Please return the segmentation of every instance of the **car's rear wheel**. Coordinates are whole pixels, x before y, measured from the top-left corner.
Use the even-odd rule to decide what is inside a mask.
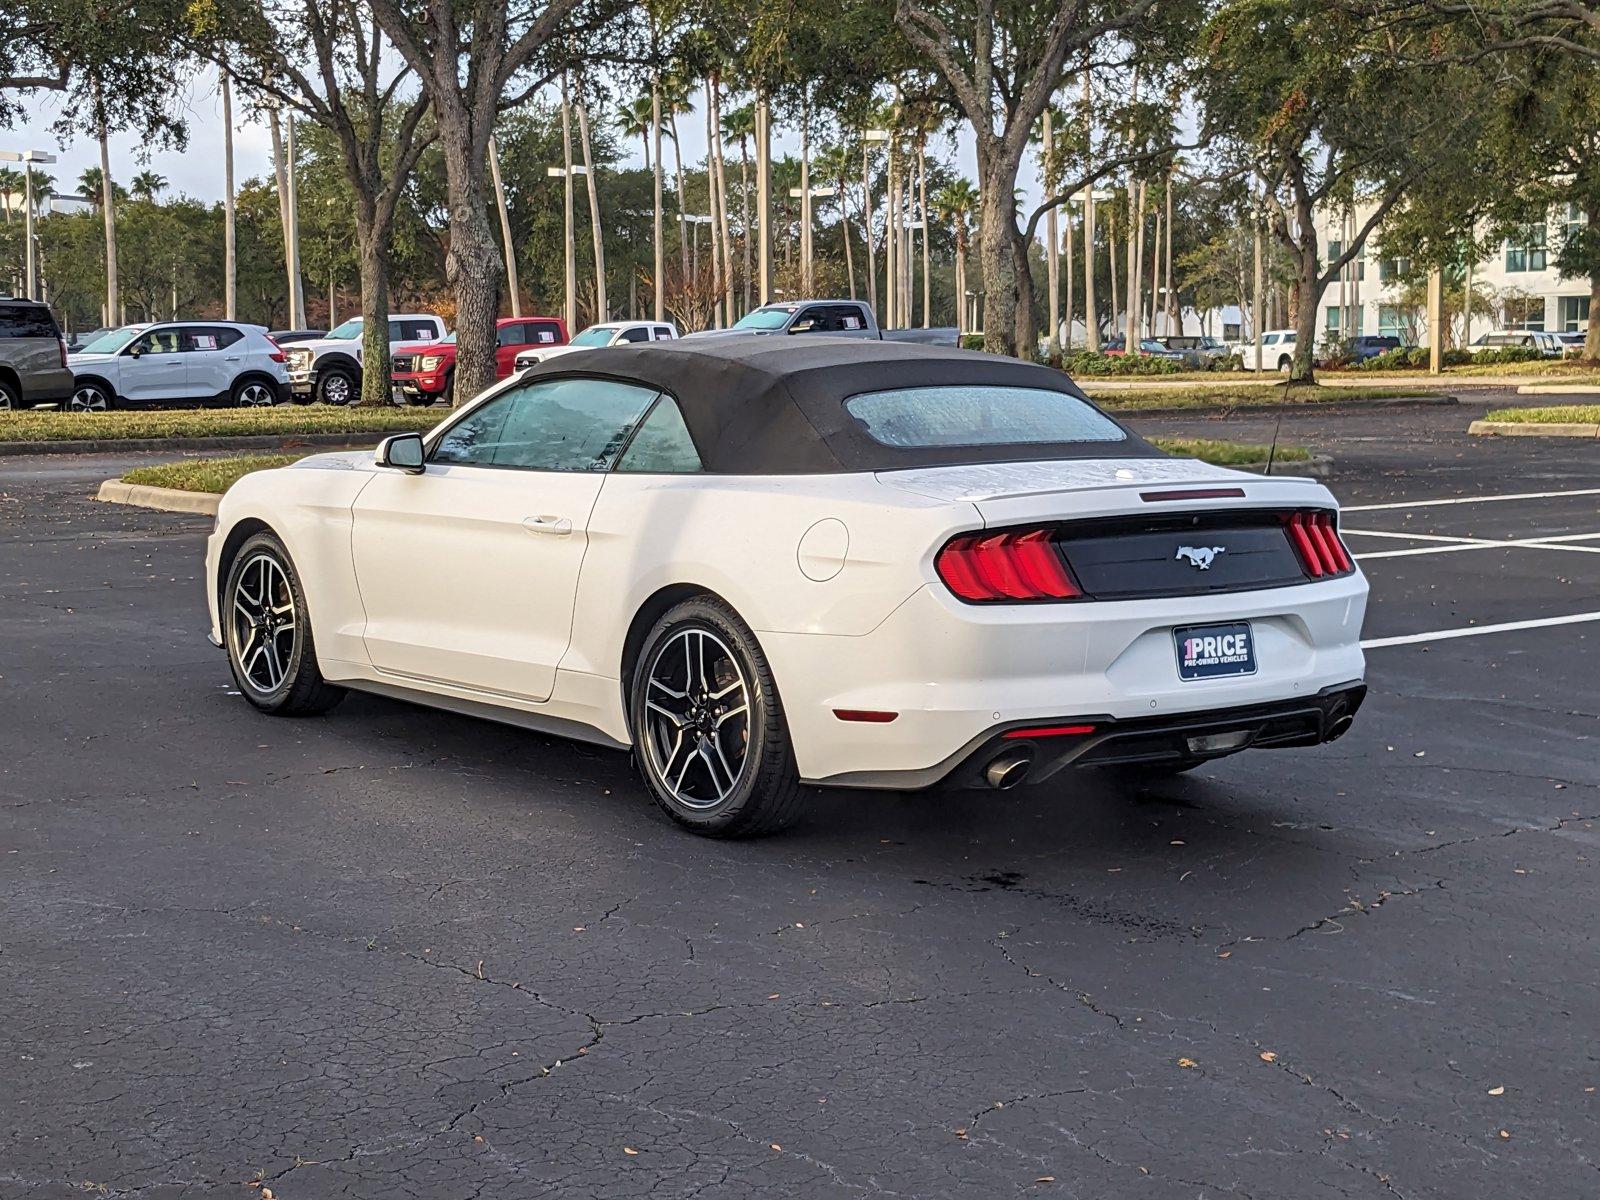
[[[310,622],[297,572],[280,539],[265,531],[248,539],[234,557],[221,599],[223,627],[231,672],[240,692],[258,709],[278,715],[308,715],[326,711],[343,698],[344,689],[326,683],[318,667]]]
[[[349,405],[356,396],[356,384],[353,375],[341,368],[330,368],[323,371],[318,377],[315,390],[317,400],[322,403],[337,406]]]
[[[8,380],[0,379],[0,411],[7,411],[20,408],[22,403],[20,392],[16,386]]]
[[[245,379],[234,386],[232,396],[234,404],[241,407],[268,407],[277,403],[276,390],[259,380]]]
[[[106,412],[113,407],[113,399],[109,391],[100,384],[92,382],[77,382],[66,406],[69,411],[84,413]]]
[[[710,836],[746,836],[774,832],[788,825],[798,814],[802,793],[781,705],[769,667],[752,632],[729,606],[711,597],[698,597],[677,605],[658,620],[643,644],[633,674],[629,706],[637,760],[653,798],[673,819],[693,831]]]

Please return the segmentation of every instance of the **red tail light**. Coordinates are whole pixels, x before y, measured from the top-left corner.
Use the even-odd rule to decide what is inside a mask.
[[[275,341],[270,336],[266,338],[272,349],[269,353],[270,360],[276,363],[286,363],[287,360],[286,355]]]
[[[1350,573],[1355,568],[1337,532],[1332,514],[1319,511],[1291,513],[1286,518],[1286,533],[1308,575],[1314,579]]]
[[[941,579],[958,598],[971,602],[1028,601],[1076,598],[1082,594],[1071,578],[1046,529],[960,536],[951,540],[936,556],[935,567]]]
[[[69,364],[68,361],[69,349],[67,343],[64,338],[58,337],[58,343],[60,355],[60,367],[67,368]]]

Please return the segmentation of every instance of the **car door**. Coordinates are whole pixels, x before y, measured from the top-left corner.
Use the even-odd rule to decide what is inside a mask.
[[[530,381],[471,408],[434,438],[422,474],[379,471],[352,508],[352,546],[357,579],[366,615],[363,638],[373,665],[398,681],[537,702],[551,696],[558,664],[570,641],[574,599],[588,539],[588,521],[609,468],[657,394],[654,389],[610,380],[559,378]]]
[[[226,398],[236,376],[244,369],[242,335],[238,330],[226,327],[193,325],[181,327],[181,344],[185,357],[186,378],[185,393],[191,399]]]
[[[187,355],[183,354],[179,326],[164,326],[146,331],[133,340],[120,356],[117,386],[120,396],[140,405],[180,401],[187,399]]]
[[[528,348],[529,342],[525,324],[520,321],[498,326],[496,332],[496,378],[505,378],[513,371],[516,354]]]

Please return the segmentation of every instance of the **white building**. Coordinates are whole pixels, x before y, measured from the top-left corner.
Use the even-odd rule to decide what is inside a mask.
[[[1521,236],[1505,240],[1471,270],[1471,283],[1476,297],[1466,342],[1494,329],[1565,331],[1587,328],[1591,289],[1587,278],[1561,278],[1554,266],[1564,238],[1585,223],[1576,205],[1551,210],[1546,220],[1526,227]],[[1407,272],[1404,261],[1382,259],[1377,251],[1375,234],[1367,240],[1363,255],[1348,265],[1341,280],[1327,286],[1319,301],[1318,338],[1363,335],[1399,336],[1405,344],[1428,344],[1426,306],[1404,304],[1396,279]],[[1358,207],[1349,222],[1335,213],[1318,219],[1319,250],[1324,264],[1341,254],[1344,241],[1369,217],[1371,209]],[[1454,314],[1451,344],[1461,345],[1461,295],[1447,295],[1446,312]],[[1461,289],[1464,282],[1458,278],[1446,288]],[[1491,311],[1481,311],[1486,300]]]

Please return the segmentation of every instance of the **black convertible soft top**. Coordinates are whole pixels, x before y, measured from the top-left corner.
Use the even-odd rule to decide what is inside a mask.
[[[1123,427],[1127,440],[905,448],[887,446],[874,439],[845,409],[845,400],[862,393],[925,386],[986,384],[1054,390],[1092,404],[1065,374],[1049,368],[991,354],[906,343],[820,336],[743,335],[613,346],[555,357],[527,371],[525,378],[586,376],[645,384],[675,397],[707,471],[730,474],[819,474],[997,462],[1119,457],[1159,457],[1162,453]]]

